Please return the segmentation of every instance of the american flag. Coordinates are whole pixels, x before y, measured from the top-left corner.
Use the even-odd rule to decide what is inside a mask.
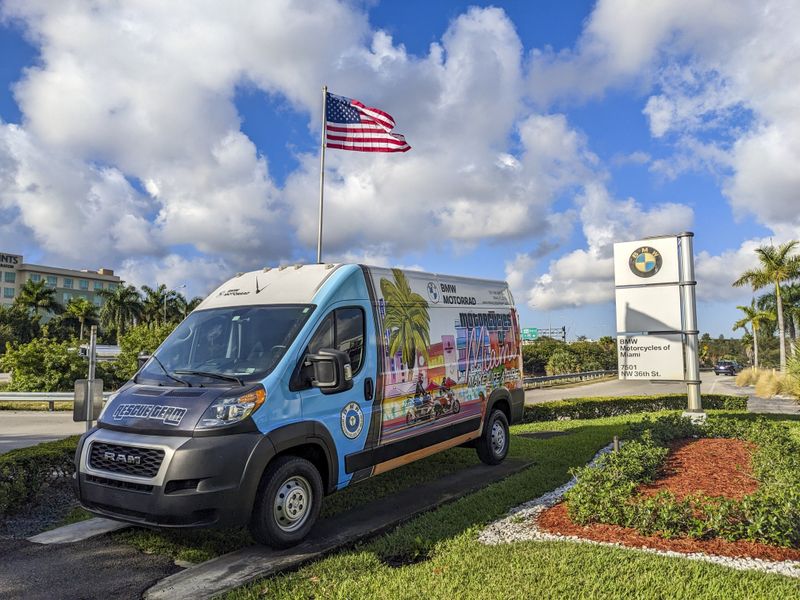
[[[366,152],[407,152],[410,148],[403,135],[392,133],[395,123],[394,119],[387,113],[376,108],[366,106],[357,100],[328,93],[326,99],[326,148]]]

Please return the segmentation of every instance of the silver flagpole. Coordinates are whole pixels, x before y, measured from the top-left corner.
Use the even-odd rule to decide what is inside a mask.
[[[317,264],[322,264],[322,243],[323,221],[323,201],[324,179],[325,158],[326,138],[326,112],[327,86],[323,86],[322,91],[322,118],[321,139],[320,162],[320,180],[319,199],[318,222],[317,260]]]

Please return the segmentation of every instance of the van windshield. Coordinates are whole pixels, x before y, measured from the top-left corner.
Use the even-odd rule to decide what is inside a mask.
[[[218,308],[193,312],[170,334],[135,379],[140,383],[152,383],[175,386],[181,381],[194,385],[223,384],[239,381],[253,381],[261,379],[274,369],[314,309],[310,305],[273,305]]]

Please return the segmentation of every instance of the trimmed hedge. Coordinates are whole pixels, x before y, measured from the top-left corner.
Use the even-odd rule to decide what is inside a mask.
[[[576,398],[525,406],[523,422],[602,418],[642,412],[654,412],[664,410],[686,410],[688,397],[684,394],[670,394],[658,396],[598,397]],[[728,410],[747,410],[747,396],[712,394],[703,394],[702,399],[703,409]]]
[[[603,523],[633,528],[645,535],[659,535],[665,538],[685,536],[702,539],[720,538],[731,541],[746,540],[793,548],[800,546],[800,445],[785,425],[768,422],[762,418],[746,421],[717,416],[709,418],[705,426],[694,425],[688,418],[672,415],[630,426],[633,439],[624,444],[618,452],[602,455],[594,465],[572,470],[578,482],[566,495],[567,508],[571,518],[578,524]],[[637,493],[638,486],[653,481],[659,475],[668,452],[667,445],[671,440],[702,437],[743,439],[757,446],[753,456],[753,472],[760,485],[757,490],[741,499],[710,497],[699,493],[679,499],[669,490],[646,498]]]
[[[78,437],[73,436],[62,440],[42,443],[31,447],[16,449],[0,456],[0,515],[6,515],[18,510],[34,499],[41,487],[59,480],[68,481],[74,472],[74,459]]]

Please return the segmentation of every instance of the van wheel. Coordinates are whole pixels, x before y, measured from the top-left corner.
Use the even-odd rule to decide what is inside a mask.
[[[319,514],[322,502],[323,488],[321,476],[313,464],[307,460],[296,456],[284,456],[276,459],[268,466],[262,477],[254,505],[249,528],[254,539],[259,543],[278,549],[291,547],[302,541],[310,531]]]
[[[510,439],[508,422],[506,416],[501,410],[495,409],[490,414],[483,431],[476,445],[477,454],[482,462],[489,465],[496,465],[502,462],[508,453]]]

